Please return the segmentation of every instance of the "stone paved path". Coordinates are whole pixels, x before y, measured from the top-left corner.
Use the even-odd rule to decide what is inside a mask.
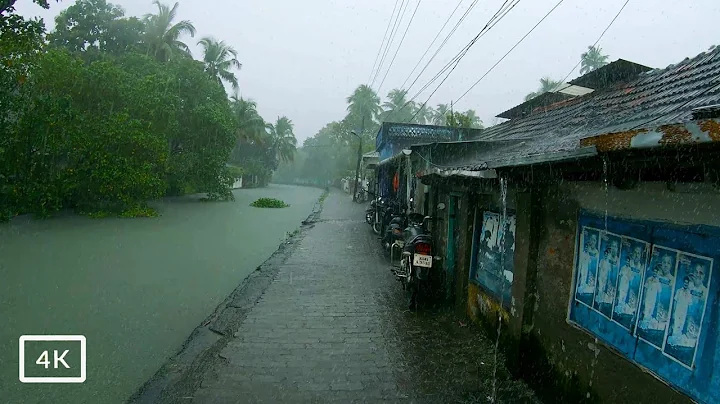
[[[460,402],[486,402],[491,388],[494,352],[491,343],[473,326],[463,326],[448,313],[433,311],[415,313],[405,312],[404,295],[392,276],[375,237],[363,220],[363,205],[353,204],[343,193],[333,192],[327,199],[319,220],[301,240],[297,249],[281,268],[273,282],[247,317],[233,339],[220,353],[221,363],[205,372],[201,388],[187,400],[196,403],[243,403]],[[505,402],[535,402],[525,385],[507,380],[501,368],[497,377],[501,395],[512,397]]]

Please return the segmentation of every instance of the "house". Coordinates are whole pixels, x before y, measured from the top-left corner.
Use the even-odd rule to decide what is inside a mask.
[[[493,332],[499,329],[502,345],[514,370],[555,402],[651,402],[655,403],[720,402],[720,309],[720,268],[720,97],[720,48],[655,71],[621,59],[568,83],[561,94],[548,93],[498,115],[510,120],[486,129],[470,140],[418,142],[385,159],[406,172],[418,210],[433,217],[432,231],[443,258],[446,295],[454,305]]]

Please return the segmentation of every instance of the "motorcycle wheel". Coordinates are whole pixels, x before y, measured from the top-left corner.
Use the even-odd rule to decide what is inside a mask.
[[[408,309],[412,311],[417,309],[418,305],[419,289],[419,282],[416,280],[407,285],[407,289],[409,297],[408,302]]]

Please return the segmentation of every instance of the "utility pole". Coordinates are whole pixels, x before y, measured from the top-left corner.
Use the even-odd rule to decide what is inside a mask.
[[[358,185],[362,154],[362,135],[364,132],[364,122],[365,120],[363,115],[361,123],[361,133],[359,136],[357,133],[353,132],[358,138],[359,142],[357,159],[356,172],[353,199],[354,202],[358,202],[357,197]]]

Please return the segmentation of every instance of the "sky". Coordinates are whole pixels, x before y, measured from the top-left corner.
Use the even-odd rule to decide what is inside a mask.
[[[196,43],[201,37],[211,36],[225,41],[237,50],[242,69],[237,72],[241,95],[256,101],[261,115],[269,122],[284,114],[294,122],[296,136],[300,144],[330,122],[342,119],[346,113],[346,99],[358,85],[371,83],[371,72],[396,0],[180,0],[178,19],[191,20],[198,31],[195,38],[185,38],[197,59],[202,54]],[[456,110],[474,109],[487,126],[496,123],[494,116],[522,102],[524,95],[537,89],[539,77],[547,76],[559,80],[568,75],[588,46],[593,44],[624,4],[625,0],[565,0],[528,37],[456,104]],[[621,58],[655,68],[661,68],[699,54],[720,41],[713,30],[720,15],[720,2],[716,0],[631,0],[598,44],[612,61]],[[460,6],[420,66],[422,68],[461,16],[475,0],[407,0],[407,10],[373,87],[383,98],[392,89],[401,86],[459,2]],[[417,96],[416,101],[434,105],[453,102],[484,74],[560,0],[521,0],[511,12],[474,44],[440,88],[428,99],[439,81]],[[479,0],[409,92],[411,98],[482,29],[504,0]],[[51,1],[50,10],[45,10],[28,0],[18,0],[15,7],[20,15],[42,17],[50,29],[57,13],[73,4],[74,0]],[[157,9],[150,0],[116,0],[128,15],[142,16]],[[417,5],[417,12],[400,47],[400,40]],[[567,80],[580,76],[577,68]],[[394,63],[390,62],[399,47]]]

